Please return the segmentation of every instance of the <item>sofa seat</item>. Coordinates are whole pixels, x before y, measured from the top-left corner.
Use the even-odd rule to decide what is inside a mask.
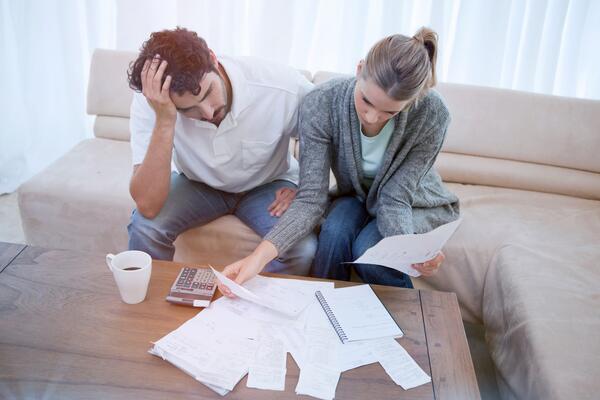
[[[600,341],[596,338],[600,330],[600,260],[600,202],[559,195],[477,185],[447,184],[460,199],[463,222],[444,249],[448,259],[435,276],[415,279],[415,286],[456,292],[464,321],[483,323],[490,353],[497,370],[497,381],[503,399],[590,399],[596,397],[597,378],[600,374]]]
[[[551,215],[534,235],[527,230],[497,249],[484,281],[483,290],[483,316],[490,353],[497,369],[497,379],[503,399],[587,399],[598,398],[598,378],[600,374],[600,340],[598,335],[600,331],[600,269],[600,207],[567,208],[562,215]]]
[[[29,244],[58,249],[72,249],[75,242],[76,249],[100,252],[119,252],[125,250],[128,242],[127,225],[135,204],[129,194],[129,185],[131,166],[130,142],[98,138],[83,140],[52,165],[21,186],[19,190],[19,207]],[[229,215],[218,219],[204,226],[189,230],[180,236],[175,243],[177,249],[174,260],[192,262],[202,260],[217,264],[227,264],[249,254],[260,241],[260,237],[234,216]]]
[[[79,143],[65,155],[21,186],[19,190],[19,207],[24,229],[28,244],[59,249],[72,248],[75,242],[77,249],[102,252],[122,250],[123,243],[127,243],[126,222],[129,218],[134,203],[128,192],[128,175],[123,172],[131,170],[131,160],[129,142],[95,138],[91,138]],[[121,226],[122,229],[115,230],[114,226]]]
[[[499,251],[507,245],[528,245],[533,238],[545,238],[557,241],[566,236],[578,234],[582,231],[596,232],[596,244],[600,236],[600,201],[584,199],[560,195],[488,186],[446,183],[449,189],[459,197],[461,204],[462,223],[446,245],[444,251],[447,257],[445,263],[433,277],[415,279],[415,285],[424,288],[456,292],[461,308],[462,316],[465,321],[481,324],[483,320],[483,303],[489,272]],[[582,215],[596,216],[578,226],[572,225],[572,219]],[[549,224],[564,226],[564,230],[556,229],[549,232]],[[514,268],[521,268],[521,264],[515,263]],[[589,244],[595,243],[589,237]],[[571,251],[567,245],[565,251]],[[495,290],[489,286],[486,290]],[[519,279],[518,275],[513,279]]]

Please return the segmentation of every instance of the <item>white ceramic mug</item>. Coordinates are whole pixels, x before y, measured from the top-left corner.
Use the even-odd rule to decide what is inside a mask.
[[[128,304],[136,304],[141,302],[145,299],[151,274],[152,266],[152,259],[147,253],[135,250],[120,252],[116,255],[110,254],[106,254],[106,262],[113,275],[123,301]]]

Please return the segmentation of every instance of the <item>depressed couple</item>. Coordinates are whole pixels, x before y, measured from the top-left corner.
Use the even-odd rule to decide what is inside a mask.
[[[223,273],[241,284],[263,271],[349,280],[352,267],[365,283],[412,288],[410,277],[396,270],[377,265],[355,264],[351,267],[341,263],[354,260],[385,237],[401,234],[424,233],[459,217],[458,198],[446,189],[433,166],[444,140],[451,116],[441,96],[433,88],[436,82],[437,34],[423,27],[414,36],[392,35],[379,40],[357,64],[355,75],[314,86],[294,68],[247,57],[218,57],[195,32],[179,28],[152,33],[128,71],[129,86],[136,91],[132,102],[130,122],[133,171],[129,189],[136,205],[128,228],[130,249],[146,251],[155,259],[172,260],[175,249],[173,243],[180,233],[232,213],[264,239],[250,255],[227,266]],[[441,252],[433,259],[413,267],[426,277],[436,272],[445,258]],[[288,149],[291,136],[300,138],[299,164]],[[232,294],[223,284],[219,289],[226,295]],[[330,170],[337,183],[330,188]]]

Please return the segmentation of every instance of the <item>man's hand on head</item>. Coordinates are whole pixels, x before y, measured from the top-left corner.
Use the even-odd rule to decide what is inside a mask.
[[[141,73],[142,91],[148,102],[155,112],[157,124],[163,124],[174,125],[177,117],[177,111],[175,106],[170,97],[170,86],[172,78],[169,74],[163,81],[163,76],[168,64],[166,60],[161,60],[158,54],[151,60],[146,60]]]

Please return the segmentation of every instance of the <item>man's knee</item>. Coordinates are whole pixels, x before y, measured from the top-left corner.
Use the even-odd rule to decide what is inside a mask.
[[[147,238],[153,241],[164,241],[167,237],[167,233],[161,223],[161,218],[147,218],[144,216],[136,209],[132,213],[128,227],[129,237]]]

